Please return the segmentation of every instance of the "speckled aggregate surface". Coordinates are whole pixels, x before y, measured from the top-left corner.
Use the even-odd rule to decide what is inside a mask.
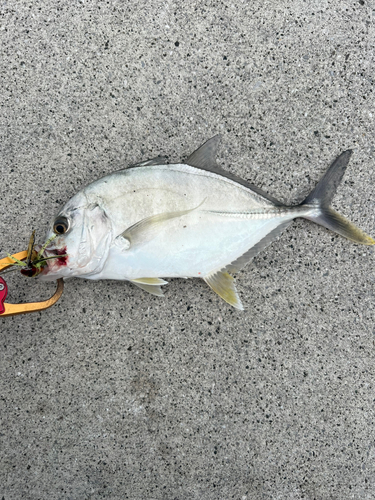
[[[171,280],[164,299],[155,298],[126,283],[69,280],[60,303],[44,313],[0,319],[0,500],[38,499],[261,500],[338,500],[375,498],[375,422],[374,249],[358,246],[306,221],[298,221],[236,277],[246,312],[232,310],[200,280]],[[339,152],[352,147],[354,155],[335,200],[335,207],[374,236],[374,144],[375,4],[368,0],[196,2],[170,1],[57,1],[33,2],[9,0],[0,3],[0,149],[1,153],[0,254],[23,250],[33,227],[41,239],[58,208],[85,184],[116,168],[161,154],[178,161],[216,133],[223,134],[218,163],[288,203],[301,202]],[[10,301],[47,297],[54,286],[10,277]]]

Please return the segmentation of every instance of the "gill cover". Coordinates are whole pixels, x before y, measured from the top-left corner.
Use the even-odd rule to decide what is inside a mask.
[[[58,235],[51,246],[45,252],[46,256],[62,252],[68,255],[66,262],[59,261],[59,259],[47,261],[49,265],[40,277],[43,280],[51,280],[57,277],[65,277],[95,274],[101,270],[107,257],[112,236],[112,226],[104,210],[97,203],[84,206],[76,206],[69,202],[61,211],[55,219],[55,221],[65,217],[70,221],[70,226],[68,231],[64,234]],[[54,232],[50,232],[49,236]]]

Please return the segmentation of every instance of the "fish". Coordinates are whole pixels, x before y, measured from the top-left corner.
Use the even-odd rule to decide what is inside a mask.
[[[227,303],[240,310],[244,309],[236,288],[233,274],[239,271],[272,242],[297,218],[308,219],[345,237],[358,244],[373,245],[375,240],[333,209],[331,202],[347,167],[352,151],[346,150],[335,159],[315,188],[300,205],[287,206],[257,187],[218,166],[216,159],[220,136],[215,136],[206,142],[181,163],[168,164],[165,157],[160,156],[111,173],[89,184],[72,197],[58,213],[48,231],[43,256],[46,265],[37,277],[43,281],[74,277],[96,280],[103,279],[128,281],[152,295],[163,296],[162,286],[166,284],[165,278],[201,278]]]

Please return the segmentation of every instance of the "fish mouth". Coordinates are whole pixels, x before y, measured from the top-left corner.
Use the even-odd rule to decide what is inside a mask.
[[[57,264],[60,266],[66,266],[68,258],[67,253],[67,247],[65,246],[64,248],[60,249],[56,248],[50,249],[47,248],[43,253],[43,257],[47,259],[46,261],[47,265]]]
[[[41,274],[47,274],[50,272],[55,271],[63,266],[67,266],[68,257],[67,254],[67,248],[66,246],[63,248],[53,248],[47,247],[43,252],[39,260],[40,261],[45,261],[42,265],[43,269]],[[39,245],[35,247],[35,251],[38,252],[43,248]]]

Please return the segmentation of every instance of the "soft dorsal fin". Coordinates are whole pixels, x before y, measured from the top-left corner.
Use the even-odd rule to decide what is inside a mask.
[[[202,169],[219,168],[216,163],[216,159],[218,146],[221,139],[221,135],[217,135],[207,141],[188,157],[186,161],[186,164]]]
[[[211,274],[203,278],[206,282],[212,289],[216,293],[224,300],[231,305],[239,310],[243,310],[244,308],[238,295],[235,285],[234,279],[231,275],[226,272],[219,271]]]
[[[218,145],[221,139],[221,135],[217,135],[207,141],[188,157],[185,163],[191,166],[220,175],[232,180],[254,192],[274,205],[279,206],[284,205],[276,199],[265,192],[264,191],[232,173],[226,171],[217,165],[216,160]]]
[[[157,165],[163,165],[167,164],[167,158],[163,156],[159,156],[145,161],[139,162],[135,164],[128,166],[127,169],[138,167],[152,166]]]

